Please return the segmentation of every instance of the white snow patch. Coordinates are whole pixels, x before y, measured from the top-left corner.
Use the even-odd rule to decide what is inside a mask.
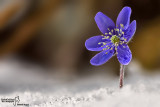
[[[87,77],[72,81],[67,81],[63,80],[59,81],[53,77],[52,79],[41,75],[44,75],[38,72],[19,72],[25,69],[18,64],[10,62],[6,62],[0,63],[0,98],[14,98],[18,95],[20,99],[20,103],[28,104],[32,107],[159,107],[160,105],[160,74],[155,74],[149,75],[141,72],[143,69],[135,64],[135,62],[131,63],[128,70],[128,75],[125,79],[125,83],[123,88],[121,89],[118,88],[118,77],[108,77],[111,75],[99,75]],[[14,107],[12,103],[2,103],[0,100],[0,107]],[[35,71],[35,68],[29,67],[32,69],[27,69],[27,71]],[[25,74],[24,78],[21,74]],[[10,68],[7,67],[10,66]]]

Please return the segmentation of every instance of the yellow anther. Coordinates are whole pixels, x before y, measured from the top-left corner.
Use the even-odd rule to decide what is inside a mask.
[[[105,53],[108,54],[108,52]]]
[[[108,36],[103,36],[105,37],[101,39],[108,39],[110,37]]]
[[[113,34],[113,29],[111,31]]]
[[[105,33],[106,36],[108,33]]]
[[[124,34],[124,32],[121,33]]]
[[[116,29],[114,30],[119,32],[119,29]]]
[[[124,25],[122,24],[119,25],[122,27],[124,27]]]
[[[120,29],[120,32],[122,32],[122,29]]]
[[[109,35],[112,35],[111,31],[110,33],[109,31]]]
[[[118,45],[117,41],[115,44],[116,48]]]
[[[124,29],[124,25],[122,24],[119,25]]]

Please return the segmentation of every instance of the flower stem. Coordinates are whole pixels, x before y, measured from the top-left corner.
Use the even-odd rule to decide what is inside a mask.
[[[120,67],[120,73],[119,86],[121,89],[123,87],[123,83],[124,75],[124,68],[125,66],[121,64]]]

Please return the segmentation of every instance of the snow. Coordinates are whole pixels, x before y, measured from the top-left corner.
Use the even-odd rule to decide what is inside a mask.
[[[58,77],[54,75],[50,76],[47,75],[43,72],[38,72],[45,70],[37,67],[26,66],[22,66],[22,64],[18,62],[7,60],[8,61],[0,61],[0,98],[14,98],[19,96],[20,102],[21,103],[29,104],[32,107],[159,107],[160,105],[160,73],[144,73],[145,70],[138,66],[137,62],[133,61],[128,67],[128,73],[125,79],[124,87],[121,89],[119,89],[118,84],[118,77],[115,77],[108,74],[93,75],[71,80],[64,79],[63,77]],[[0,107],[14,107],[12,103],[2,103],[0,100]]]

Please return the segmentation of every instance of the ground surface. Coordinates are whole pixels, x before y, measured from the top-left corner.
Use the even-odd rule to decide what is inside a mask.
[[[135,64],[134,63],[130,64],[128,71],[128,75],[125,79],[125,85],[122,90],[118,88],[118,77],[113,77],[105,75],[100,75],[85,77],[79,79],[68,81],[60,78],[62,77],[52,79],[47,76],[43,75],[43,72],[29,72],[32,71],[43,71],[42,69],[27,67],[29,66],[21,66],[21,63],[16,63],[13,61],[2,61],[0,64],[0,98],[10,98],[14,99],[15,97],[19,96],[19,103],[28,104],[32,107],[160,107],[160,74],[147,74],[141,73],[142,69]],[[14,107],[13,103],[5,103],[0,101],[0,107]],[[27,72],[21,72],[22,70],[25,71]]]

